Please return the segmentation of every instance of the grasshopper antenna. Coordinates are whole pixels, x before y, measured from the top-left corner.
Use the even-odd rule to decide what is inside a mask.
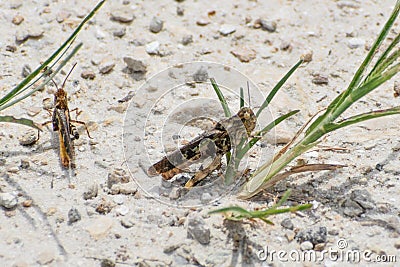
[[[64,81],[61,88],[64,88],[64,86],[68,78],[77,64],[76,62],[72,67],[71,69],[64,80]]]
[[[249,81],[247,81],[247,85],[248,95],[249,100],[248,98],[249,106],[250,107],[251,107],[250,98],[250,88]]]

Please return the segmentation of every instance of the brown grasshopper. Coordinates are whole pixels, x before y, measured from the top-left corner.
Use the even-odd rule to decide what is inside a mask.
[[[89,138],[92,138],[89,133],[88,129],[85,122],[71,119],[68,104],[67,94],[64,88],[67,79],[76,65],[75,63],[66,77],[61,87],[59,89],[56,83],[52,80],[55,85],[57,90],[54,96],[54,109],[52,115],[52,120],[44,123],[41,125],[45,125],[52,122],[53,131],[58,131],[59,135],[59,142],[60,158],[62,166],[75,168],[74,157],[74,151],[73,140],[79,139],[79,134],[76,128],[77,127],[71,123],[76,123],[84,125],[86,131]],[[70,111],[75,111],[79,115],[80,113],[77,108]]]
[[[150,167],[147,172],[149,176],[153,176],[161,174],[164,180],[168,180],[172,178],[177,174],[184,172],[191,165],[202,159],[209,157],[213,157],[211,164],[197,172],[185,185],[186,188],[190,188],[213,172],[221,166],[221,160],[223,156],[238,144],[243,137],[249,137],[256,125],[256,117],[251,108],[247,107],[242,107],[237,114],[227,119],[218,122],[212,130],[205,132],[188,143],[184,146],[174,151]]]

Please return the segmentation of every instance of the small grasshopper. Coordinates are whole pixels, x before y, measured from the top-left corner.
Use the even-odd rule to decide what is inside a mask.
[[[58,131],[59,135],[59,142],[60,158],[62,166],[75,168],[74,157],[74,151],[73,140],[79,139],[79,134],[77,130],[75,125],[72,124],[72,122],[84,125],[86,131],[89,138],[92,138],[89,133],[88,129],[85,122],[80,121],[71,119],[68,104],[67,94],[64,88],[67,79],[76,65],[75,63],[66,77],[61,87],[59,89],[56,83],[52,80],[55,85],[57,90],[54,96],[54,109],[52,115],[52,120],[44,123],[41,125],[45,125],[52,122],[53,131]],[[74,111],[79,115],[78,109],[76,108],[70,111]]]
[[[174,151],[150,167],[147,172],[149,176],[155,176],[161,174],[164,180],[168,180],[172,178],[177,174],[184,172],[191,165],[201,160],[211,156],[213,159],[210,165],[205,168],[201,168],[185,185],[186,188],[190,188],[213,172],[215,170],[220,168],[222,157],[239,143],[244,136],[249,137],[256,125],[256,117],[251,108],[247,107],[242,107],[237,114],[227,119],[218,122],[212,130],[205,132],[188,143],[184,146]]]

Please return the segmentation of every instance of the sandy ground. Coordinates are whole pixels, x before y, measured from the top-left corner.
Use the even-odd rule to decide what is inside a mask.
[[[206,64],[208,75],[234,92],[251,81],[251,103],[256,110],[262,94],[266,95],[280,78],[305,53],[313,53],[313,61],[300,68],[286,84],[263,119],[268,119],[295,109],[302,111],[276,130],[275,137],[283,140],[291,137],[311,115],[325,107],[348,83],[391,11],[395,1],[167,1],[109,1],[81,33],[77,41],[85,44],[73,61],[79,63],[65,85],[70,97],[70,107],[82,110],[79,119],[88,123],[93,140],[86,136],[83,127],[79,127],[81,138],[75,142],[76,166],[75,174],[63,169],[58,156],[56,135],[52,134],[50,127],[42,133],[39,141],[31,146],[22,146],[19,140],[28,130],[20,125],[2,124],[0,131],[0,191],[3,197],[11,197],[10,208],[0,210],[0,261],[3,266],[114,266],[248,266],[319,265],[332,266],[350,264],[345,254],[349,252],[361,255],[360,265],[377,264],[370,261],[387,259],[386,266],[395,266],[400,261],[399,182],[399,149],[397,117],[376,120],[336,132],[324,140],[323,145],[345,148],[345,151],[312,151],[301,158],[310,163],[340,163],[349,166],[336,172],[308,173],[292,177],[252,201],[238,201],[230,191],[225,195],[212,186],[182,202],[173,201],[176,186],[161,193],[160,186],[169,187],[157,177],[147,181],[143,171],[163,155],[163,149],[170,150],[178,145],[173,136],[163,139],[159,131],[168,126],[167,134],[175,133],[188,141],[202,130],[194,123],[182,128],[192,117],[222,118],[221,112],[201,101],[190,104],[192,99],[202,98],[211,103],[217,99],[210,87],[192,86],[189,79],[203,65],[196,63],[165,70],[180,63],[198,61],[216,62],[229,67],[220,69],[221,65]],[[21,80],[23,70],[33,69],[46,59],[68,36],[86,13],[95,5],[96,1],[1,1],[0,6],[1,56],[0,88],[3,95]],[[273,218],[274,227],[261,222],[233,223],[224,221],[222,216],[210,216],[206,213],[214,208],[237,204],[250,208],[269,205],[288,188],[294,189],[289,205],[311,202],[314,209],[300,213],[279,215]],[[52,85],[1,114],[30,118],[39,123],[51,119],[44,107],[55,90]],[[393,79],[351,108],[345,115],[398,105],[398,99],[393,98]],[[303,251],[314,252],[339,250],[339,259],[327,256],[321,261],[296,259]],[[273,141],[264,141],[253,154],[262,161],[269,155],[263,147],[274,151]],[[68,64],[64,73],[55,78],[60,86],[72,64]],[[156,29],[160,24],[155,21],[152,33],[149,28],[154,16],[163,22],[162,29]],[[234,112],[238,101],[234,94],[228,98]],[[168,117],[178,105],[183,116]],[[126,57],[140,61],[127,68]],[[263,19],[264,29],[257,27],[257,19]],[[133,96],[130,103],[121,101],[128,95]],[[315,84],[317,77],[326,84]],[[95,79],[83,79],[89,75],[95,75]],[[209,66],[219,66],[217,72]],[[170,89],[185,84],[176,91]]]

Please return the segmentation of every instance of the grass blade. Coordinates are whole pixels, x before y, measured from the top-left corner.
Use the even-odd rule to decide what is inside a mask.
[[[271,91],[263,103],[258,111],[257,110],[256,117],[258,118],[261,112],[267,107],[274,97],[279,90],[283,85],[290,77],[298,67],[302,64],[304,60],[302,59],[300,59],[285,75],[275,86]]]
[[[216,82],[214,78],[210,78],[211,83],[216,93],[224,111],[226,117],[231,117],[232,115],[226,100],[222,92],[219,88],[219,87]]]
[[[240,108],[244,107],[244,101],[245,103],[244,98],[244,91],[242,87],[240,87]]]
[[[41,127],[37,124],[32,121],[33,120],[22,118],[16,118],[12,116],[0,116],[0,122],[14,123],[23,125],[34,128],[40,131],[42,131]]]

